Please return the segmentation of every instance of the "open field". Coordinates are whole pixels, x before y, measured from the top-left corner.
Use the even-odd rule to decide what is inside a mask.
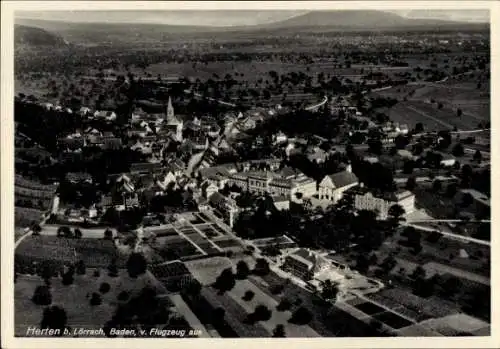
[[[246,311],[231,297],[227,294],[223,294],[221,295],[216,291],[210,287],[203,287],[201,294],[210,304],[214,308],[222,307],[225,311],[225,320],[235,331],[239,337],[269,337],[272,335],[260,324],[248,324],[244,322],[246,315]]]
[[[275,309],[278,303],[275,299],[266,294],[250,281],[246,280],[238,280],[234,288],[227,294],[234,300],[249,314],[255,310],[255,307],[262,304],[266,306],[272,311],[272,315],[269,320],[261,322],[262,326],[270,333],[279,323],[285,326],[285,332],[287,337],[303,337],[307,338],[312,337],[317,337],[320,335],[307,325],[298,325],[287,323],[291,316],[291,311],[286,311],[280,312]],[[249,302],[242,299],[246,291],[251,290],[255,295]]]
[[[416,124],[420,122],[424,124],[424,128],[429,131],[436,130],[452,130],[455,126],[459,130],[467,130],[476,129],[479,121],[476,118],[465,115],[458,117],[454,110],[444,108],[439,110],[436,104],[429,104],[418,101],[408,101],[396,104],[393,108],[390,109],[388,114],[390,119],[401,124],[406,124],[411,128],[415,127]]]
[[[481,280],[484,284],[489,277],[489,268],[486,268],[490,260],[490,250],[488,246],[471,243],[467,243],[451,239],[441,235],[421,231],[421,240],[422,250],[416,256],[404,242],[406,238],[396,236],[385,242],[377,253],[379,262],[384,259],[389,253],[398,251],[397,254],[398,266],[393,270],[395,274],[399,272],[400,267],[405,268],[404,273],[408,275],[412,273],[416,266],[420,265],[424,266],[429,263],[435,263],[429,266],[440,264],[448,266],[466,274],[472,275],[464,279],[474,280]],[[459,256],[462,249],[468,253],[468,258],[463,258]],[[443,266],[441,270],[441,274],[448,273]],[[429,272],[437,270],[430,267]]]

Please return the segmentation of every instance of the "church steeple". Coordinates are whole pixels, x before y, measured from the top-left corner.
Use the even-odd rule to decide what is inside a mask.
[[[171,97],[169,96],[167,108],[167,119],[168,121],[173,120],[171,121],[175,120],[175,116],[174,111],[172,104]]]

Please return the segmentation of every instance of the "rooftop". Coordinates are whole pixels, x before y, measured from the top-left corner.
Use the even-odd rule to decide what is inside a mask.
[[[344,187],[358,182],[358,180],[357,176],[353,173],[349,171],[344,171],[329,175],[329,176],[333,182],[336,187]]]

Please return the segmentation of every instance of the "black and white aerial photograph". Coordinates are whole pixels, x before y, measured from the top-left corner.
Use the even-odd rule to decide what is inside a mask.
[[[270,8],[222,9],[120,9],[36,10],[25,9],[14,11],[13,178],[14,203],[12,241],[13,336],[35,338],[250,338],[491,337],[491,262],[490,9],[390,9],[390,3],[376,8],[336,9],[333,1],[319,9]]]

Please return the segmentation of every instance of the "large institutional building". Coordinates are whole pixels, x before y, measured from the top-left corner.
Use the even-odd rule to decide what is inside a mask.
[[[354,205],[357,210],[364,210],[377,211],[379,219],[387,219],[389,210],[392,206],[398,204],[403,208],[406,215],[415,211],[415,195],[411,192],[407,190],[403,190],[392,193],[373,193],[366,188],[362,187],[353,188],[354,198]]]
[[[263,194],[267,193],[273,196],[284,196],[293,199],[297,193],[301,193],[303,197],[310,197],[316,194],[316,181],[300,172],[285,168],[279,172],[263,171],[248,171],[232,174],[229,180],[229,185],[235,185],[246,191],[258,194]]]

